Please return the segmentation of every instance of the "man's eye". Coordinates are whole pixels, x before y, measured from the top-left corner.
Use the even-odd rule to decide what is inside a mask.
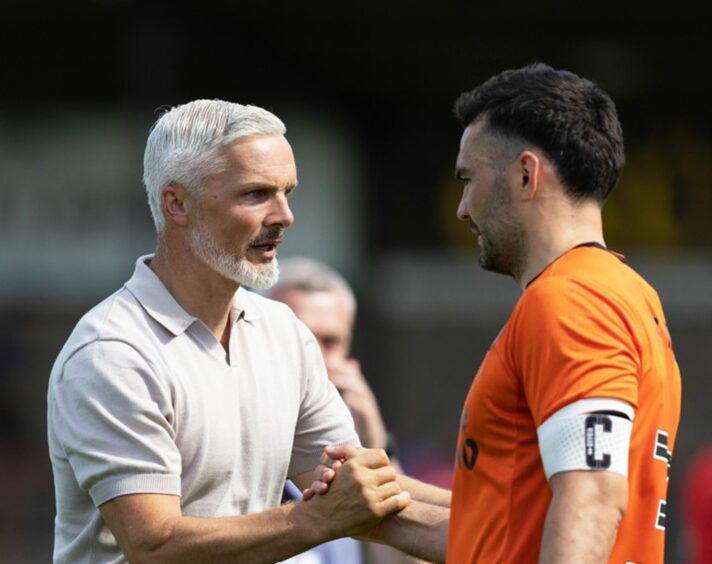
[[[246,198],[252,200],[260,200],[265,199],[267,195],[267,191],[262,189],[258,189],[256,190],[252,190],[242,194],[241,197]]]

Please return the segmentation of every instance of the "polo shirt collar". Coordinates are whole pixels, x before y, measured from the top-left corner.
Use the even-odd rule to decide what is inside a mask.
[[[263,311],[257,304],[253,293],[240,286],[233,299],[233,309],[236,313],[234,317],[236,320],[241,318],[246,321],[251,322],[262,316]]]
[[[200,320],[186,311],[170,293],[156,274],[150,268],[147,263],[153,258],[153,254],[138,257],[132,278],[124,285],[136,298],[150,315],[174,335],[182,334],[195,322]],[[261,316],[261,310],[254,301],[250,293],[241,287],[235,294],[232,307],[234,312],[232,318],[235,322],[241,318],[247,321],[251,321]]]
[[[174,335],[181,334],[198,319],[185,311],[170,293],[159,278],[149,267],[148,263],[153,258],[153,254],[138,257],[132,278],[124,285],[136,298],[150,315]]]

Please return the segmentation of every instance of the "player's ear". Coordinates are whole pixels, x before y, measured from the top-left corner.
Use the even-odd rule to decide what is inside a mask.
[[[186,225],[188,220],[187,216],[190,205],[190,195],[185,187],[175,184],[169,184],[162,189],[160,199],[162,208],[166,222],[173,223],[179,225]]]
[[[531,200],[536,196],[539,186],[540,178],[542,170],[542,163],[540,157],[534,152],[529,150],[525,150],[518,156],[515,164],[516,184],[519,189],[520,198],[524,200]]]

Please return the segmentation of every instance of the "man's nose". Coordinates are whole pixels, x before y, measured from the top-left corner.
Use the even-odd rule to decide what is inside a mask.
[[[457,209],[457,217],[462,221],[468,221],[471,219],[469,213],[467,202],[468,198],[467,197],[467,189],[464,189]]]
[[[266,225],[279,225],[284,228],[286,228],[292,225],[294,221],[294,216],[289,205],[286,195],[280,195],[275,198],[269,214],[266,219]]]

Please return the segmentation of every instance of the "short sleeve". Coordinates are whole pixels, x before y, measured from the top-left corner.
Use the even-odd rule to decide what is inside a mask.
[[[360,441],[356,433],[352,416],[335,387],[328,379],[323,359],[317,341],[311,333],[302,323],[298,323],[304,350],[302,373],[304,384],[297,425],[295,431],[294,443],[288,475],[292,476],[315,468],[325,446],[340,444],[351,444],[360,447]]]
[[[71,466],[80,487],[88,492],[96,506],[117,496],[135,493],[156,493],[180,495],[181,458],[174,441],[174,432],[171,424],[172,412],[169,391],[161,384],[152,368],[137,350],[125,343],[117,341],[102,341],[89,344],[78,351],[66,362],[58,379],[51,386],[49,396],[49,425],[59,447]]]
[[[638,403],[638,378],[640,362],[639,350],[624,309],[607,296],[577,281],[564,278],[551,278],[538,281],[524,293],[516,311],[513,326],[514,335],[512,354],[534,422],[538,427],[551,415],[566,405],[584,398],[605,397],[624,400],[637,409]]]

